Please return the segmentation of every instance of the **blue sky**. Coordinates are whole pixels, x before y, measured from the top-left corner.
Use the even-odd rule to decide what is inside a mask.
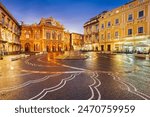
[[[105,10],[110,10],[126,3],[132,0],[1,0],[2,2],[5,6],[18,21],[18,22],[23,21],[27,24],[38,23],[39,23],[40,19],[43,17],[47,18],[51,16],[62,23],[65,27],[67,29],[71,32],[83,33],[83,24],[90,19],[90,18],[95,16],[101,12]]]

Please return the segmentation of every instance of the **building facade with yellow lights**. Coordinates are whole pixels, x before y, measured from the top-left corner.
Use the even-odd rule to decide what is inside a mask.
[[[100,51],[109,52],[131,52],[129,53],[138,52],[148,52],[150,48],[150,0],[133,0],[133,1],[126,4],[110,11],[104,14],[103,16],[99,17],[99,37]]]
[[[20,52],[20,26],[16,19],[15,19],[2,3],[0,3],[0,50],[1,54],[17,54],[15,53]]]
[[[64,31],[64,26],[54,19],[55,18],[49,17],[51,18],[42,18],[39,24],[35,24],[29,25],[22,24],[21,33],[21,39],[20,37],[21,43],[21,47],[22,51],[27,52],[50,52],[65,51],[70,49],[69,47],[69,43],[68,39],[69,39],[68,35],[69,35],[68,33]]]
[[[99,20],[98,22],[99,15],[95,17],[90,19],[89,21],[84,24],[84,45],[83,49],[86,50],[98,50],[99,44]]]
[[[84,47],[83,49],[85,50],[96,51],[100,50],[99,37],[99,18],[103,16],[101,15],[103,15],[108,11],[103,11],[103,12],[96,16],[92,18],[84,24]]]
[[[71,33],[71,44],[73,48],[73,50],[78,51],[76,50],[81,50],[84,44],[84,35],[83,34],[75,33]]]

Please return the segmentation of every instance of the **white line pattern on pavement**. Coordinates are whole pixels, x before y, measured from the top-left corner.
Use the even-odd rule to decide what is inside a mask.
[[[28,100],[40,100],[46,96],[47,94],[48,93],[56,91],[64,87],[68,81],[69,81],[73,80],[76,76],[80,74],[81,73],[75,73],[77,74],[72,74],[72,75],[66,78],[61,80],[61,82],[57,85],[53,87],[43,89],[40,93],[33,97]]]
[[[0,90],[0,93],[13,91],[18,89],[23,88],[31,84],[39,83],[45,81],[51,77],[55,77],[60,75],[62,74],[52,74],[54,75],[49,75],[44,77],[37,80],[30,80],[22,84],[15,86],[10,87],[8,88],[4,88]]]
[[[94,98],[96,94],[95,95],[94,90],[96,90],[98,97],[97,101],[98,100],[102,99],[101,98],[101,95],[99,90],[97,89],[101,84],[100,80],[96,78],[99,76],[97,72],[93,72],[93,74],[94,75],[90,76],[93,80],[94,81],[93,84],[89,85],[89,87],[91,91],[92,95],[88,100],[90,100],[94,99]],[[97,83],[98,83],[98,84],[97,85]]]
[[[134,85],[130,83],[122,80],[121,81],[120,77],[116,76],[112,74],[110,75],[114,78],[113,79],[121,83],[122,84],[127,87],[128,91],[140,97],[145,100],[146,100],[150,99],[150,96],[147,95],[137,90],[138,89],[134,86],[132,86]]]

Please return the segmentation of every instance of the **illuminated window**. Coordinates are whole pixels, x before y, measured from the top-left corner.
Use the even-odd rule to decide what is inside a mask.
[[[117,10],[116,13],[119,13],[119,10]]]
[[[30,37],[29,33],[26,33],[26,38],[29,39]]]

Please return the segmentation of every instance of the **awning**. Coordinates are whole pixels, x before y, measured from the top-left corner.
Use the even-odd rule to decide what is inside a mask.
[[[150,45],[146,44],[137,44],[136,47],[150,47]]]
[[[123,44],[123,46],[133,46],[133,44],[131,43],[127,43]]]

